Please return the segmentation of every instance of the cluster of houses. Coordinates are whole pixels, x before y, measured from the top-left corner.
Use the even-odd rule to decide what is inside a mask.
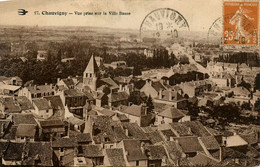
[[[1,92],[0,105],[0,161],[0,165],[59,166],[146,166],[153,167],[157,166],[230,165],[238,165],[243,166],[260,164],[260,126],[252,125],[242,132],[228,132],[216,130],[193,119],[187,110],[187,106],[192,98],[198,98],[199,105],[205,105],[205,99],[218,100],[230,91],[234,91],[234,96],[229,99],[256,100],[260,95],[256,93],[254,97],[243,88],[236,86],[238,81],[232,86],[219,84],[213,78],[186,82],[176,85],[172,85],[156,77],[148,79],[141,89],[136,88],[130,77],[103,78],[98,66],[103,61],[92,56],[82,76],[78,76],[58,79],[56,84],[34,85],[23,86],[20,77],[0,77],[0,88]],[[149,111],[146,102],[139,105],[129,103],[129,99],[132,94],[138,95],[145,102],[147,98],[151,97],[154,104],[154,111]],[[124,62],[115,62],[114,66],[125,66]],[[183,67],[175,66],[172,70]],[[243,98],[241,92],[245,94]]]

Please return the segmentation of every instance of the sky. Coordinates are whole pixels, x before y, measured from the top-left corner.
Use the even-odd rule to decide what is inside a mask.
[[[170,8],[175,10],[182,14],[189,24],[191,31],[207,31],[213,22],[222,15],[222,0],[18,0],[2,1],[0,0],[0,25],[21,25],[36,26],[34,25],[43,26],[80,26],[103,27],[129,29],[139,29],[142,22],[146,15],[152,11],[159,8]],[[64,12],[72,12],[76,11],[83,12],[104,12],[115,11],[130,12],[130,15],[124,16],[115,15],[113,16],[109,15],[93,16],[78,16],[74,15],[64,16],[55,16],[35,15],[34,11],[43,12],[41,11],[55,12],[59,11]],[[18,15],[18,9],[24,9],[29,12],[24,16]]]

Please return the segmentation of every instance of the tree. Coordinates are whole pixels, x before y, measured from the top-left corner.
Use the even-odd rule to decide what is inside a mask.
[[[149,94],[149,96],[146,102],[146,106],[148,107],[147,110],[149,112],[153,112],[151,111],[155,108],[154,107],[151,96]]]
[[[133,76],[137,76],[142,75],[142,73],[139,67],[135,66],[133,69]]]

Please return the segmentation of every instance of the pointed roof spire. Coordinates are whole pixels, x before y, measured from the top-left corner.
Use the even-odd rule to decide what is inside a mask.
[[[97,73],[99,69],[94,57],[93,54],[92,55],[86,68],[84,72],[87,73]]]

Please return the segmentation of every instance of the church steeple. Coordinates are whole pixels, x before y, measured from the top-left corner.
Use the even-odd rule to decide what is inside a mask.
[[[98,78],[99,70],[98,66],[93,55],[92,55],[86,68],[83,74],[83,86],[89,86],[90,89],[94,91],[96,90],[97,78]]]

